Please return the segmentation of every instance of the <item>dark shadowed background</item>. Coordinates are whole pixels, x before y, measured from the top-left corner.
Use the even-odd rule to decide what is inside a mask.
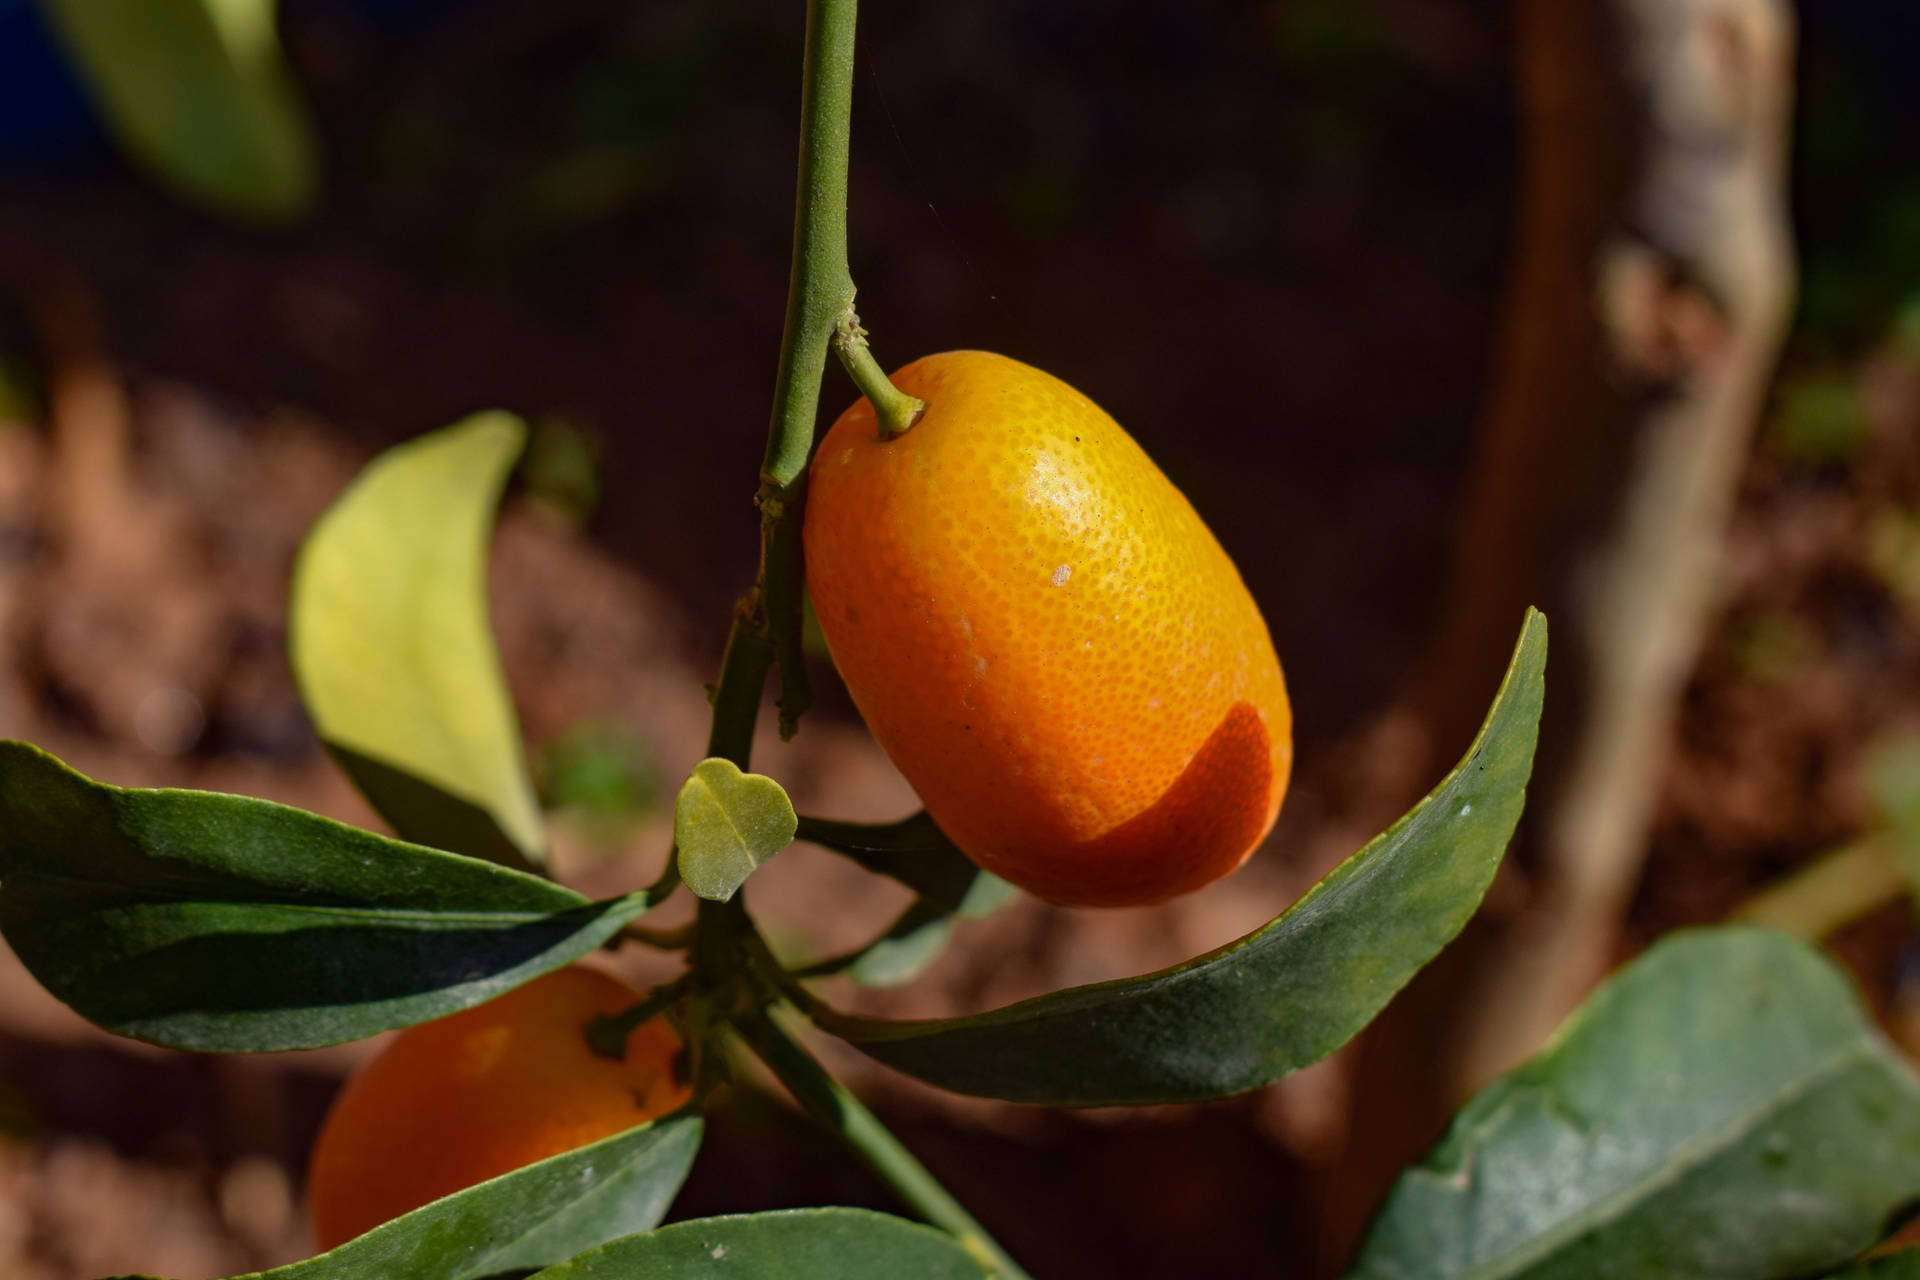
[[[286,574],[303,529],[371,452],[485,406],[516,410],[539,428],[499,537],[495,618],[569,879],[609,892],[652,879],[670,821],[658,805],[695,757],[731,603],[753,574],[755,490],[787,279],[803,4],[738,0],[285,0],[282,34],[323,139],[326,187],[316,215],[288,229],[250,230],[184,204],[119,159],[25,0],[0,0],[0,736],[34,739],[106,781],[246,790],[371,823],[305,724],[283,659]],[[1240,878],[1167,912],[1071,913],[1027,904],[972,929],[917,989],[864,997],[877,1010],[951,1011],[1184,959],[1264,920],[1371,833],[1375,797],[1429,784],[1396,775],[1394,714],[1447,606],[1460,512],[1493,365],[1521,186],[1515,40],[1505,6],[1461,0],[1273,0],[868,5],[859,49],[850,234],[861,312],[883,364],[957,346],[998,349],[1069,380],[1127,426],[1212,524],[1268,617],[1296,706],[1300,774],[1273,841]],[[1872,825],[1861,761],[1879,743],[1920,729],[1920,80],[1920,11],[1906,0],[1828,0],[1800,5],[1790,183],[1801,293],[1777,379],[1754,429],[1707,639],[1686,692],[1620,954],[1671,927],[1721,917],[1762,884]],[[355,1048],[252,1060],[200,1059],[111,1041],[52,1004],[7,960],[0,999],[0,1277],[213,1276],[275,1264],[308,1248],[297,1204],[306,1143]],[[954,1102],[848,1062],[891,1123],[1036,1277],[1329,1275],[1381,1187],[1351,1172],[1359,1078],[1347,1054],[1248,1099],[1139,1114],[1060,1115]],[[675,1216],[830,1202],[889,1206],[887,1193],[746,1081],[719,1119]],[[877,818],[912,806],[823,666],[821,703],[795,743],[761,763],[817,809]],[[862,937],[896,900],[825,857],[794,851],[755,880],[756,907],[822,950]],[[1908,1040],[1913,918],[1904,901],[1870,914],[1836,941],[1891,1028]],[[855,394],[830,368],[827,413]],[[1435,1136],[1415,1123],[1401,1159]]]

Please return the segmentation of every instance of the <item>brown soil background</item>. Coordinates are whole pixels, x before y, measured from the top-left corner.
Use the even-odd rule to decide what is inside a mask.
[[[322,2],[288,6],[289,45],[321,119],[332,185],[320,216],[292,232],[245,232],[181,207],[102,155],[19,169],[0,191],[0,354],[21,364],[41,403],[0,428],[0,735],[34,740],[103,780],[244,791],[375,824],[311,735],[283,657],[286,574],[304,528],[374,450],[489,404],[571,420],[600,440],[600,502],[583,532],[511,498],[493,561],[493,617],[533,754],[591,719],[630,725],[666,780],[698,758],[727,609],[753,567],[752,492],[785,286],[799,5],[479,3],[395,27]],[[1490,342],[1514,182],[1506,33],[1467,0],[1378,0],[1348,27],[1303,21],[1329,5],[872,7],[863,37],[851,232],[864,312],[883,360],[960,345],[1005,350],[1073,381],[1129,427],[1210,520],[1268,614],[1297,702],[1301,770],[1270,845],[1234,880],[1154,912],[1073,913],[1026,902],[967,929],[930,975],[900,992],[835,994],[888,1013],[956,1011],[1186,959],[1267,919],[1368,836],[1373,791],[1396,790],[1389,701],[1431,624]],[[1725,597],[1687,698],[1631,935],[1714,920],[1788,868],[1870,826],[1861,756],[1892,733],[1920,731],[1920,574],[1889,570],[1889,522],[1920,510],[1920,359],[1864,320],[1859,340],[1804,333],[1792,360],[1839,368],[1861,394],[1866,432],[1845,456],[1814,465],[1760,431],[1730,538]],[[189,1280],[270,1266],[309,1249],[299,1202],[304,1152],[338,1078],[369,1046],[256,1058],[192,1057],[108,1038],[55,1004],[7,957],[0,978],[0,1280],[144,1272]],[[1320,1275],[1339,1265],[1317,1226],[1347,1135],[1344,1056],[1249,1097],[1203,1107],[1067,1115],[961,1102],[912,1086],[840,1053],[833,1058],[1035,1277]],[[819,1203],[890,1204],[885,1191],[750,1087],[724,1108],[675,1216]],[[757,757],[812,813],[886,818],[914,805],[822,667],[822,701],[795,742]],[[780,934],[826,951],[857,943],[899,906],[899,893],[826,855],[796,848],[755,878],[752,902]],[[562,876],[595,893],[644,884],[667,847],[658,812],[614,836],[560,819]],[[1912,917],[1897,903],[1836,940],[1877,1007],[1902,1034]],[[1836,19],[1806,31],[1809,100],[1834,64],[1866,76]],[[1804,202],[1809,253],[1848,224],[1817,198]],[[853,393],[830,372],[830,410]]]

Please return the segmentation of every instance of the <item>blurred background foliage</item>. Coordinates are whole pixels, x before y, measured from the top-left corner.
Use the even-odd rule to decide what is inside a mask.
[[[729,607],[754,566],[753,493],[786,283],[800,30],[799,0],[283,0],[276,13],[286,68],[320,162],[308,205],[274,226],[222,217],[129,160],[45,4],[0,0],[0,423],[0,734],[44,741],[97,777],[254,791],[362,820],[302,719],[282,658],[286,561],[305,526],[370,451],[492,405],[536,424],[495,558],[496,625],[570,875],[626,887],[658,856],[663,786],[692,762]],[[1506,7],[1467,0],[986,0],[967,5],[869,5],[862,19],[850,235],[862,310],[883,363],[962,345],[1002,350],[1067,378],[1124,423],[1207,516],[1268,615],[1296,697],[1302,768],[1272,851],[1226,892],[1148,921],[1022,912],[930,979],[936,1007],[1166,963],[1223,940],[1304,885],[1317,857],[1352,849],[1355,776],[1391,770],[1392,736],[1348,744],[1395,696],[1446,600],[1448,555],[1487,385],[1519,189],[1513,33]],[[1744,476],[1722,602],[1688,694],[1630,927],[1634,941],[1727,913],[1785,873],[1910,822],[1912,734],[1920,731],[1920,87],[1920,9],[1909,0],[1808,0],[1801,4],[1791,185],[1801,284],[1793,331]],[[263,1063],[158,1057],[91,1040],[13,980],[0,987],[0,1124],[22,1138],[0,1149],[0,1256],[22,1275],[213,1274],[276,1262],[303,1247],[294,1171],[346,1057]],[[1251,1099],[1160,1117],[963,1114],[880,1085],[889,1120],[1037,1275],[1244,1275],[1255,1256],[1324,1275],[1342,1255],[1321,1224],[1340,1184],[1350,1092],[1337,1067]],[[717,1130],[680,1212],[885,1198],[751,1092]],[[872,755],[822,666],[823,708],[776,771],[801,794],[899,812],[911,803]],[[1834,941],[1901,1042],[1920,1047],[1920,946],[1896,879]],[[846,905],[837,886],[808,897],[795,876],[781,936],[830,953],[836,940],[803,926]],[[72,545],[146,547],[140,572],[104,571]],[[855,393],[830,370],[829,413]]]

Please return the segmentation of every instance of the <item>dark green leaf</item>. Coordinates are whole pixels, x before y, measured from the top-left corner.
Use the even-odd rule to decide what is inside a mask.
[[[978,920],[995,912],[1019,894],[1014,886],[977,867],[956,849],[923,811],[893,824],[872,825],[799,817],[797,838],[844,854],[864,867],[913,888],[919,896],[878,939],[858,950],[802,969],[803,978],[844,973],[865,986],[886,987],[909,982],[937,958],[950,938],[955,916]]]
[[[1483,1278],[1725,1277],[1730,1280],[1815,1274],[1871,1246],[1897,1209],[1920,1190],[1920,1084],[1874,1030],[1843,975],[1820,952],[1770,929],[1727,926],[1672,935],[1602,986],[1563,1026],[1547,1050],[1470,1101],[1441,1143],[1394,1186],[1368,1236],[1353,1274],[1356,1280]]]
[[[952,912],[925,899],[916,899],[879,937],[859,949],[795,970],[795,977],[810,979],[845,975],[868,987],[889,987],[903,984],[918,976],[943,951],[951,935],[954,918]]]
[[[899,822],[877,825],[841,822],[800,816],[795,838],[841,853],[871,871],[905,884],[923,898],[973,919],[986,916],[1010,900],[1018,890],[978,868],[946,838],[923,810]]]
[[[1140,977],[1075,988],[962,1019],[901,1022],[852,1017],[817,1005],[809,1010],[816,1021],[887,1065],[961,1093],[1056,1105],[1143,1104],[1218,1097],[1252,1089],[1326,1056],[1358,1031],[1464,926],[1490,882],[1521,811],[1536,738],[1546,654],[1546,619],[1531,610],[1510,667],[1488,720],[1464,759],[1438,788],[1385,833],[1328,875],[1284,915],[1243,939],[1179,967]]]
[[[898,918],[885,934],[867,947],[847,965],[846,974],[864,987],[883,988],[901,985],[920,975],[944,950],[952,934],[953,916],[920,899]]]
[[[1009,901],[1018,891],[1006,882],[981,870],[957,910],[925,897],[916,898],[879,938],[852,952],[813,964],[796,971],[798,978],[819,978],[844,974],[863,986],[879,988],[901,985],[917,977],[942,953],[951,937],[956,917],[982,918]]]
[[[28,743],[0,742],[0,930],[35,976],[57,997],[109,1031],[175,1047],[225,1051],[279,1050],[336,1043],[440,1016],[477,1004],[592,950],[650,904],[643,893],[596,904],[549,881],[473,859],[394,841],[289,807],[255,799],[196,791],[125,789],[94,783]]]
[[[485,587],[489,540],[497,498],[526,437],[522,423],[505,413],[485,413],[389,450],[370,464],[309,532],[295,568],[289,611],[289,652],[302,694],[322,738],[376,809],[406,839],[526,869],[542,858],[545,837],[513,707],[491,633]]]
[[[239,1278],[245,1280],[483,1280],[535,1270],[615,1240],[655,1228],[668,1209],[698,1151],[703,1125],[698,1114],[681,1113],[528,1166],[429,1204],[317,1257]]]
[[[276,30],[273,0],[46,0],[46,9],[113,132],[135,158],[189,196],[236,216],[277,221],[300,216],[312,205],[317,185],[317,149],[303,108],[287,75]]]
[[[676,798],[674,831],[680,877],[698,897],[715,901],[728,901],[755,869],[792,841],[797,820],[784,789],[770,777],[743,772],[728,759],[712,757],[697,763]]]
[[[867,1210],[844,1208],[819,1208],[725,1216],[677,1223],[642,1235],[619,1240],[537,1274],[532,1280],[703,1280],[708,1277],[805,1280],[982,1280],[986,1270],[951,1237],[931,1228]]]

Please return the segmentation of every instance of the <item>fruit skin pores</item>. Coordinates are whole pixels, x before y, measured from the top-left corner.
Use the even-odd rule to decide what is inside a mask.
[[[1201,887],[1237,868],[1272,827],[1291,769],[1291,716],[1282,672],[1263,619],[1230,560],[1191,505],[1114,420],[1060,379],[1001,355],[963,350],[924,357],[893,374],[894,385],[928,405],[912,429],[885,440],[864,397],[840,416],[814,454],[804,527],[808,582],[827,645],[859,711],[944,833],[981,867],[1061,905],[1116,906],[1156,903]]]

